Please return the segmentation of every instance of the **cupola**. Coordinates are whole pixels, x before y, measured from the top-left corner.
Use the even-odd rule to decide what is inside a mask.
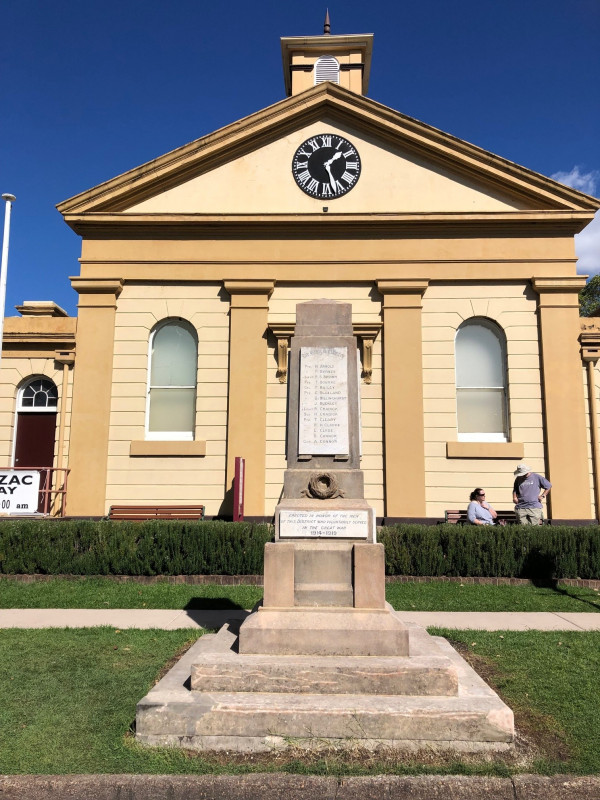
[[[359,94],[367,95],[372,54],[373,34],[332,35],[328,11],[325,18],[323,35],[304,37],[281,37],[281,44],[285,87],[287,96],[295,95],[325,81],[331,81]]]

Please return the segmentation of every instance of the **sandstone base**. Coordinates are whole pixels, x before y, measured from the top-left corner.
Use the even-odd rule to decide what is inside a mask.
[[[384,746],[415,752],[421,749],[437,752],[501,752],[511,749],[514,735],[513,713],[442,637],[431,637],[419,626],[408,626],[410,656],[372,657],[237,655],[238,635],[232,622],[215,634],[203,636],[137,705],[136,739],[143,744],[202,750],[234,750],[240,752],[256,752],[289,747],[317,750],[331,746],[351,750]]]
[[[261,607],[242,624],[239,640],[239,652],[245,654],[268,654],[272,657],[294,655],[302,656],[409,656],[408,630],[395,614],[387,609],[372,610],[349,608],[308,609],[299,607],[279,610]]]

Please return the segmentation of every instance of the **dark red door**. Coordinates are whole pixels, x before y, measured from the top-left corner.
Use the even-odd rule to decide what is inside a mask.
[[[20,412],[18,416],[14,466],[19,468],[30,467],[52,467],[54,462],[54,451],[57,413],[53,412]],[[41,492],[38,511],[44,511],[43,504],[44,496]],[[45,479],[42,475],[42,484]]]

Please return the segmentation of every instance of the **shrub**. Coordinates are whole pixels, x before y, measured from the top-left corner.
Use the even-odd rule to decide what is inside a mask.
[[[274,537],[271,525],[246,523],[173,521],[121,522],[81,520],[10,520],[0,522],[0,573],[102,575],[114,574],[131,575],[227,575],[262,574],[264,545]],[[386,573],[390,575],[488,577],[517,577],[545,581],[555,578],[600,579],[600,529],[596,527],[523,526],[397,525],[381,528],[377,539],[385,545]]]
[[[121,522],[78,520],[7,520],[0,523],[0,572],[6,574],[26,573],[96,575],[116,574],[133,575],[218,574],[262,574],[264,544],[272,539],[272,526],[244,523],[171,521]]]
[[[378,539],[385,546],[387,575],[490,577],[516,577],[544,581],[554,578],[575,578],[600,579],[600,529],[596,526],[585,527],[547,526],[477,526],[443,525],[433,526],[397,525],[381,528]]]

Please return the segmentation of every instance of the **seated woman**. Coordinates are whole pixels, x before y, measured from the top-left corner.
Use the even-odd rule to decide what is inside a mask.
[[[485,500],[485,490],[477,487],[470,495],[470,501],[467,511],[467,516],[470,523],[477,525],[494,525],[497,515],[496,511]]]

